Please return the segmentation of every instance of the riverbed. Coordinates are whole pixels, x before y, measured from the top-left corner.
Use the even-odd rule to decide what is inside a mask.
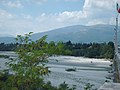
[[[49,59],[49,63],[46,65],[50,68],[48,69],[52,72],[47,76],[45,78],[46,83],[47,81],[51,81],[52,85],[57,86],[65,81],[70,87],[74,85],[76,86],[76,90],[84,90],[84,86],[88,83],[94,84],[94,88],[98,88],[103,84],[104,84],[107,79],[107,81],[111,81],[112,80],[108,80],[106,77],[110,76],[109,75],[108,71],[110,70],[110,66],[108,66],[112,63],[109,60],[105,59],[99,59],[79,57],[69,56],[53,56],[55,57],[50,57]],[[5,63],[5,62],[9,60],[7,59],[0,58],[0,68],[1,66],[0,70],[4,69],[6,68]],[[12,57],[16,57],[17,56],[13,53],[15,52],[0,52],[0,54],[8,55]],[[69,68],[75,68],[75,71],[66,71],[67,69],[71,69]]]

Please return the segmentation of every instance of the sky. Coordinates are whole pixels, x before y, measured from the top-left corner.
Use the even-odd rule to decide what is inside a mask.
[[[117,14],[116,9],[116,2],[120,3],[120,0],[0,0],[0,36],[6,36],[8,35],[15,36],[19,34],[25,34],[31,32],[37,33],[39,32],[43,32],[51,30],[58,28],[75,25],[85,25],[87,26],[99,24],[109,24],[114,25],[115,23],[115,18]]]

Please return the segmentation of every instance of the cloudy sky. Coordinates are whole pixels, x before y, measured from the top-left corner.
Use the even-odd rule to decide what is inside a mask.
[[[74,25],[86,25],[105,24],[114,24],[115,22],[115,20],[114,20],[117,14],[116,12],[115,5],[116,1],[118,1],[119,3],[120,0],[4,0],[0,0],[0,36],[7,35],[12,35],[14,36],[18,34],[22,34],[27,33],[31,31],[35,33],[40,32],[42,32],[50,30],[57,28]]]

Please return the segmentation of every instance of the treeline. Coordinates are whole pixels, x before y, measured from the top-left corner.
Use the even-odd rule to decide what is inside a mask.
[[[114,44],[113,42],[103,43],[73,43],[70,41],[63,43],[64,47],[63,49],[63,53],[61,54],[65,55],[76,56],[80,56],[92,58],[108,58],[112,59],[114,56]],[[16,48],[18,44],[19,43],[12,44],[14,43],[8,44],[1,43],[0,46],[0,51],[14,51]],[[55,42],[52,42],[50,43],[52,47],[53,46],[55,45]]]
[[[108,58],[112,59],[114,56],[114,43],[113,42],[103,43],[73,43],[70,41],[69,41],[65,43],[64,44],[66,52],[65,54],[67,55],[76,56],[80,56],[92,58],[107,58],[108,60]]]
[[[2,43],[0,43],[0,51],[14,51],[16,48],[18,44],[16,42],[15,44],[13,43],[8,44]]]

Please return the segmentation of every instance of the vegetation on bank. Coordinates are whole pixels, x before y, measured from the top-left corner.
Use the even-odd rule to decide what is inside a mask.
[[[11,43],[7,44],[3,43],[0,43],[0,51],[14,51],[16,48],[18,44],[19,43]]]
[[[63,52],[60,54],[65,55],[76,56],[80,56],[92,58],[101,58],[112,59],[114,56],[114,44],[113,42],[103,43],[73,43],[70,41],[64,43],[62,42],[61,42],[63,45],[63,50],[60,50]],[[10,43],[12,44],[7,44],[1,43],[0,46],[0,51],[11,51],[15,50],[18,44],[21,44],[19,43],[14,44]],[[52,47],[52,50],[55,50],[56,43],[53,41],[49,43],[50,47]]]
[[[103,43],[72,43],[71,41],[67,41],[69,42],[63,43],[64,45],[64,49],[65,51],[64,56],[66,54],[67,55],[76,56],[80,56],[92,58],[101,58],[112,59],[114,56],[114,43],[113,42]]]

